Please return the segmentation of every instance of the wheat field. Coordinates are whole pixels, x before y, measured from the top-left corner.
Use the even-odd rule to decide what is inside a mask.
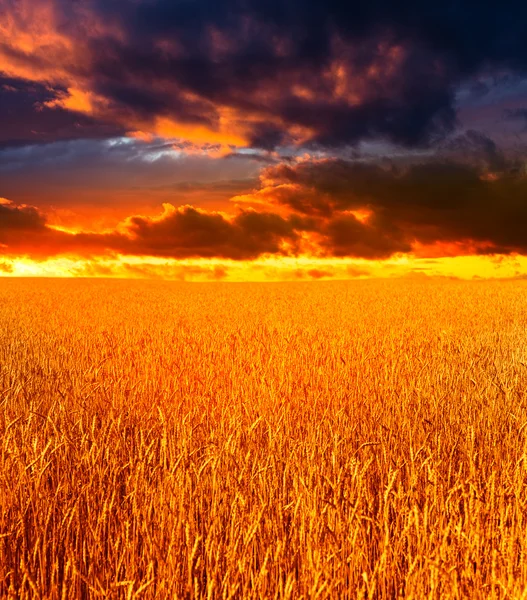
[[[527,282],[377,281],[258,284],[139,282],[91,280],[3,280],[0,289],[0,597],[53,599],[120,598],[244,599],[257,598],[527,598]]]

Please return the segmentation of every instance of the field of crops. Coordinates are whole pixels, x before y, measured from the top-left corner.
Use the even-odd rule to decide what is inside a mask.
[[[266,284],[199,284],[89,280],[3,280],[0,286],[0,597],[53,599],[120,598],[209,598],[527,598],[527,282],[375,281]]]

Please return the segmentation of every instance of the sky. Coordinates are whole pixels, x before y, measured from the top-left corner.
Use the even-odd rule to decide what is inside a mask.
[[[374,0],[363,3],[333,0],[0,0],[0,276],[83,276],[161,278],[184,280],[306,280],[378,277],[525,277],[527,268],[527,4],[510,0],[481,3],[474,0],[437,2]]]

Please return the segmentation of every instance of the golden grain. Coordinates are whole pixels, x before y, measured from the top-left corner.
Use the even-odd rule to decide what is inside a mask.
[[[76,598],[518,598],[527,597],[527,406],[527,284],[522,282],[376,281],[303,284],[189,284],[101,281],[8,281],[0,289],[0,597],[64,599]]]

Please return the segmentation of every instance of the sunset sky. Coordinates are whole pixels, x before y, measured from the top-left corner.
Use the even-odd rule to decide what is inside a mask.
[[[527,4],[523,2],[430,2],[375,0],[359,3],[325,0],[0,0],[0,275],[160,277],[195,280],[299,280],[388,276],[524,277],[527,272]]]

